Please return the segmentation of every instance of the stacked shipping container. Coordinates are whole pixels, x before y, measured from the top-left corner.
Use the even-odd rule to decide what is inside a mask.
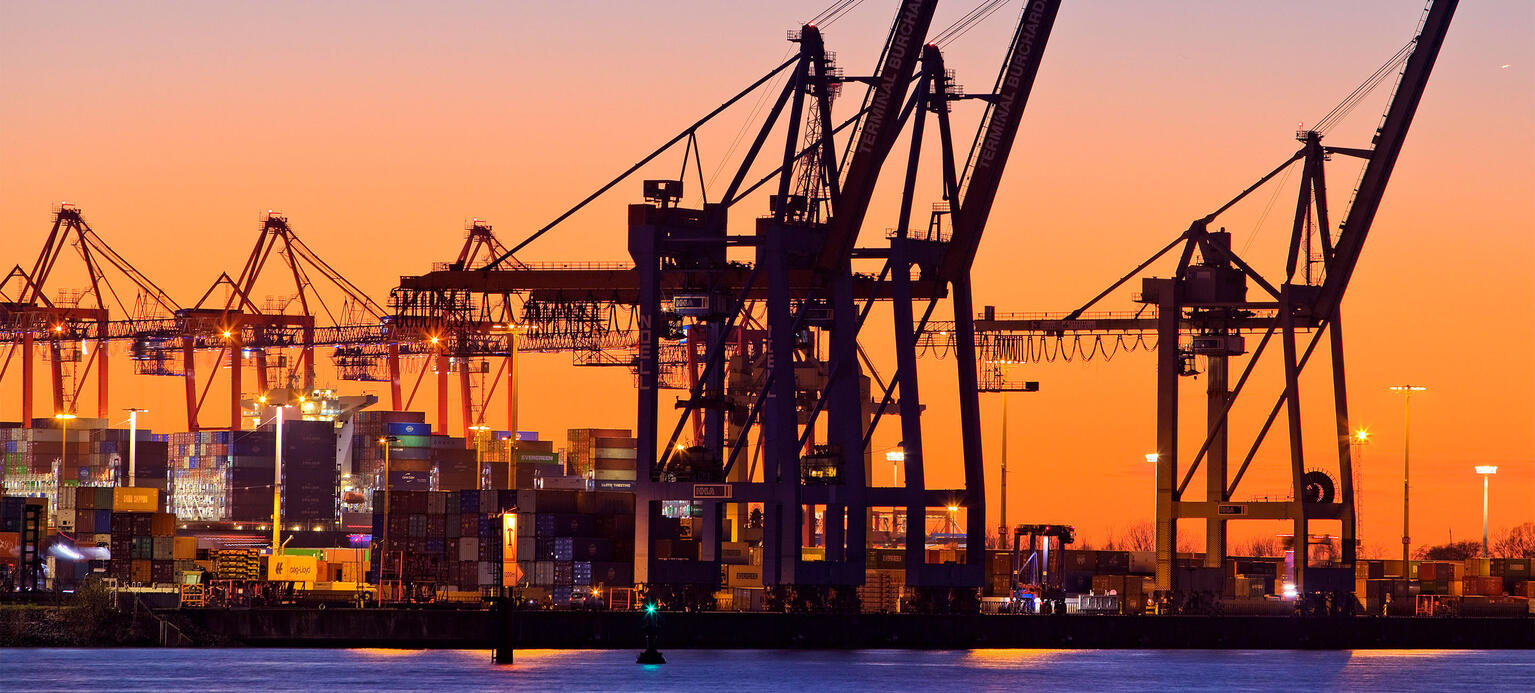
[[[603,439],[615,439],[631,441],[626,446],[633,449],[633,432],[628,429],[610,429],[585,428],[581,429],[569,429],[565,463],[566,475],[590,477],[599,467],[597,463],[599,447],[607,447],[598,443]],[[632,473],[634,456],[630,455],[628,468]],[[612,448],[621,449],[622,443],[615,443]],[[623,468],[621,464],[614,469],[621,471]],[[634,479],[631,472],[629,480]]]
[[[170,452],[173,493],[171,509],[180,519],[194,521],[217,521],[230,519],[232,515],[231,498],[234,491],[230,470],[234,453],[231,443],[237,432],[225,431],[174,432],[167,436]],[[269,472],[266,484],[272,482]],[[270,514],[270,501],[268,501],[268,517]]]
[[[61,511],[72,507],[73,489],[77,487],[126,485],[170,490],[166,444],[153,440],[149,431],[138,431],[135,479],[127,480],[129,430],[107,428],[103,419],[73,419],[63,428],[56,419],[36,419],[31,429],[14,426],[0,427],[0,484],[8,495],[48,498],[50,509],[64,525],[71,526],[74,520]]]
[[[388,441],[388,482],[391,489],[402,491],[430,491],[432,486],[432,439],[430,426],[424,423],[404,422],[385,423],[385,435],[392,439]],[[381,466],[378,473],[383,471]]]
[[[370,572],[375,582],[379,574],[380,562],[384,564],[383,576],[386,581],[434,585],[439,589],[476,592],[502,583],[503,531],[500,513],[516,508],[517,492],[505,490],[431,492],[433,491],[389,491],[387,502],[383,490],[374,493],[373,540],[382,549],[370,556]],[[385,539],[386,522],[388,529],[387,543]]]
[[[527,491],[518,490],[517,555],[523,585],[545,594],[557,606],[569,604],[573,593],[591,588],[631,587],[633,583],[634,537],[634,495],[621,492],[554,490]]]
[[[264,522],[272,521],[276,435],[270,426],[256,431],[207,431],[170,434],[169,441],[171,447],[173,486],[173,510],[182,520],[205,521]],[[284,425],[283,474],[283,516],[286,521],[303,524],[333,522],[337,519],[338,484],[333,423],[324,421],[285,421]]]
[[[122,487],[107,490],[87,487],[76,490],[77,529],[76,543],[109,547],[108,575],[123,585],[175,584],[181,571],[192,569],[196,552],[196,539],[176,536],[177,516],[159,511],[160,503],[159,490]]]
[[[483,491],[431,492],[391,491],[385,516],[383,492],[375,494],[374,543],[387,547],[372,560],[371,569],[375,577],[383,560],[385,581],[435,585],[439,590],[482,591],[497,585],[522,585],[535,597],[546,596],[556,604],[568,604],[576,588],[633,586],[633,495],[621,493],[548,490],[491,490]],[[513,514],[516,527],[509,527],[504,513]]]
[[[595,442],[593,465],[593,476],[598,490],[632,490],[635,481],[636,465],[637,439],[630,437],[598,437]]]

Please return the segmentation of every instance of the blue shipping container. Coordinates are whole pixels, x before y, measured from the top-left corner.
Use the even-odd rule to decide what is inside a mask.
[[[431,428],[429,424],[412,422],[391,422],[386,424],[386,430],[389,435],[402,436],[400,435],[426,436],[431,434]]]

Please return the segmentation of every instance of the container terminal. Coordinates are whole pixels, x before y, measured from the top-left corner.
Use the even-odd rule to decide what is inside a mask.
[[[943,46],[995,11],[976,10],[941,32],[930,26],[937,0],[901,0],[879,61],[869,74],[848,76],[813,20],[790,32],[791,56],[550,223],[508,249],[484,220],[471,221],[459,257],[402,280],[383,303],[371,299],[305,244],[282,213],[268,212],[243,270],[221,275],[195,305],[180,304],[112,248],[75,205],[61,204],[31,272],[17,265],[0,285],[0,340],[7,352],[4,387],[21,393],[22,420],[1,424],[0,586],[7,601],[105,589],[161,619],[161,642],[195,642],[188,632],[248,643],[625,646],[669,618],[672,643],[942,646],[1296,645],[1529,646],[1535,591],[1529,556],[1413,560],[1406,535],[1400,559],[1370,560],[1358,556],[1354,429],[1350,426],[1340,305],[1458,3],[1432,1],[1410,43],[1323,120],[1295,133],[1299,149],[1096,296],[1066,313],[1012,313],[974,309],[969,275],[1062,1],[1026,2],[991,90],[967,91],[944,62]],[[998,526],[988,529],[979,395],[1038,390],[1011,373],[1073,351],[1088,361],[1107,344],[1155,352],[1155,534],[1146,550],[1086,550],[1069,523],[1010,521],[1004,442]],[[629,368],[635,381],[631,428],[571,428],[563,435],[519,430],[518,352],[569,352],[576,365]],[[628,263],[526,263],[515,255],[594,199],[613,190],[643,193],[626,211]],[[1301,174],[1292,238],[1284,258],[1242,258],[1220,215],[1284,172]],[[109,358],[126,352],[136,378],[177,378],[185,392],[184,431],[115,426]],[[696,145],[701,127],[749,97],[771,102],[724,190],[705,189]],[[938,489],[926,483],[923,424],[959,430],[962,484]],[[1382,85],[1392,85],[1388,107],[1370,143],[1323,143],[1329,126]],[[1264,440],[1285,448],[1291,486],[1284,498],[1252,497],[1239,486]],[[1263,355],[1285,384],[1276,397],[1239,410],[1263,422],[1253,440],[1238,439],[1227,424]],[[1226,537],[1231,521],[1287,522],[1275,555],[1234,556]],[[1323,173],[1335,158],[1363,162],[1349,204],[1329,206]],[[1301,374],[1318,348],[1331,364],[1320,399],[1301,415]],[[1180,383],[1203,373],[1206,420],[1180,421]],[[943,387],[959,399],[956,421],[923,420],[923,392]],[[57,264],[80,259],[91,286],[50,297]],[[745,234],[726,224],[733,206],[761,188],[770,193]],[[1302,445],[1301,427],[1320,413],[1338,443],[1320,456]],[[663,153],[683,158],[681,178],[630,180]],[[917,382],[919,356],[948,355],[953,376]],[[904,183],[896,210],[872,209],[880,176]],[[256,300],[262,274],[292,277],[291,297]],[[980,114],[968,153],[948,114],[963,108]],[[1179,523],[1203,528],[1205,552],[1178,551]],[[875,305],[892,316],[893,335],[862,335]],[[1106,296],[1138,285],[1133,312],[1104,310]],[[900,446],[877,459],[872,442],[880,426],[899,431]],[[870,223],[893,226],[877,245],[859,246]],[[328,350],[337,385],[323,385],[316,359]],[[941,200],[921,219],[918,189],[936,189]],[[486,421],[497,398],[505,398],[505,425]],[[54,411],[34,411],[34,392],[48,392]],[[1143,274],[1160,261],[1170,276]]]

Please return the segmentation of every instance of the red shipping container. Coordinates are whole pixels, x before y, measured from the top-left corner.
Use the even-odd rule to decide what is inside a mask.
[[[159,537],[174,536],[176,532],[176,524],[177,518],[175,514],[171,513],[154,513],[151,517],[151,528],[150,535]]]

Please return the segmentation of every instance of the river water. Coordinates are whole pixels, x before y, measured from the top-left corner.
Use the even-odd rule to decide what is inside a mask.
[[[512,666],[495,666],[486,651],[238,649],[0,649],[0,691],[52,692],[105,691],[158,693],[172,691],[222,692],[291,691],[334,693],[357,691],[417,691],[435,693],[520,690],[541,691],[707,691],[711,693],[794,691],[801,693],[842,690],[929,691],[1075,691],[1238,690],[1265,691],[1334,690],[1528,691],[1535,680],[1535,651],[1281,651],[1101,650],[846,651],[666,650],[668,665],[635,665],[636,651],[520,650]]]

